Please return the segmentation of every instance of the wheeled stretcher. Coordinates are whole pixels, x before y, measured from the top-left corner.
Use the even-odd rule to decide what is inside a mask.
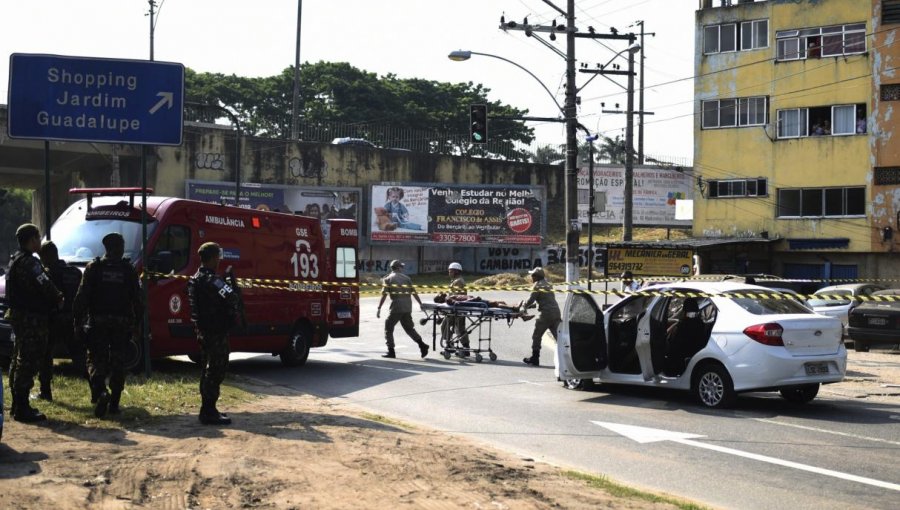
[[[491,361],[496,361],[497,355],[492,351],[491,344],[492,325],[494,320],[506,320],[509,327],[516,318],[529,317],[513,307],[492,307],[485,301],[467,301],[453,304],[437,303],[422,303],[426,317],[420,320],[422,326],[432,321],[433,335],[432,349],[437,350],[438,343],[441,348],[440,354],[448,360],[453,354],[463,358],[473,354],[476,362],[483,362],[485,352]],[[469,347],[463,347],[463,341],[468,335]]]

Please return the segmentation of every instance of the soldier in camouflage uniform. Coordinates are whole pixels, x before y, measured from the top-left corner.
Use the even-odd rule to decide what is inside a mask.
[[[119,233],[109,233],[102,240],[107,254],[88,263],[75,299],[73,311],[76,328],[87,323],[87,366],[93,401],[97,400],[94,412],[96,417],[103,417],[108,412],[116,415],[120,412],[120,400],[125,382],[125,360],[132,338],[137,333],[143,313],[139,276],[129,260],[124,257],[124,238]],[[110,380],[107,390],[107,376]]]
[[[449,346],[454,340],[459,340],[463,350],[456,353],[467,358],[470,354],[468,350],[470,346],[469,336],[467,332],[467,319],[463,316],[453,318],[449,318],[442,323],[442,334],[447,341]],[[457,262],[453,262],[448,267],[448,274],[451,279],[449,294],[451,296],[463,296],[467,294],[465,281],[462,276],[462,268],[461,264]]]
[[[40,389],[40,398],[45,400],[52,401],[52,395],[51,384],[53,372],[53,353],[55,345],[63,345],[69,353],[77,372],[82,375],[85,370],[85,349],[83,345],[74,345],[75,337],[72,326],[73,318],[72,310],[74,299],[81,281],[82,274],[80,270],[59,259],[57,246],[51,241],[43,241],[39,253],[41,261],[55,286],[63,293],[63,307],[51,315],[47,350],[39,371]]]
[[[34,224],[24,224],[17,229],[16,236],[20,248],[11,261],[8,273],[6,290],[9,307],[7,314],[16,336],[16,344],[14,350],[14,364],[10,369],[10,383],[13,400],[12,413],[15,420],[28,423],[47,419],[44,415],[30,406],[29,395],[47,347],[48,325],[51,312],[58,309],[62,302],[62,295],[52,282],[38,259],[34,256],[41,244],[39,229]]]
[[[537,303],[539,313],[532,337],[532,357],[523,359],[524,363],[535,366],[539,366],[539,361],[543,334],[549,330],[555,339],[557,335],[557,329],[561,321],[561,313],[553,291],[553,287],[545,278],[545,273],[541,267],[536,267],[529,272],[533,282],[532,292],[528,300],[522,303],[521,308],[523,312]]]
[[[200,383],[201,405],[199,420],[202,424],[215,425],[228,425],[232,420],[225,414],[219,412],[216,406],[220,393],[220,386],[225,377],[229,356],[228,331],[240,320],[241,300],[238,292],[216,273],[222,254],[220,246],[212,241],[202,245],[198,251],[201,258],[201,266],[188,282],[188,294],[192,320],[201,348],[201,374]]]
[[[381,356],[387,358],[395,358],[394,330],[398,322],[410,338],[418,345],[422,359],[427,356],[429,349],[415,329],[412,317],[412,297],[417,301],[421,310],[422,302],[415,289],[410,278],[401,272],[405,264],[398,260],[393,260],[390,265],[392,272],[383,278],[383,287],[382,294],[375,317],[380,318],[380,311],[389,294],[391,299],[389,314],[385,324],[385,338],[388,352]]]

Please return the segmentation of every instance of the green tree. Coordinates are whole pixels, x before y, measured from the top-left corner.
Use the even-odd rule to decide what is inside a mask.
[[[31,221],[32,191],[27,189],[0,189],[0,263],[5,270],[10,255],[18,249],[18,245],[15,236],[16,229],[22,224]]]
[[[306,128],[301,138],[305,140],[327,141],[336,136],[354,136],[337,130],[356,127],[353,132],[377,142],[380,137],[391,147],[410,148],[421,147],[422,138],[428,137],[429,150],[435,152],[469,154],[481,151],[511,153],[523,158],[528,154],[513,151],[516,143],[528,144],[533,141],[533,130],[520,121],[493,118],[523,116],[529,112],[495,101],[487,101],[488,89],[472,83],[448,83],[419,79],[401,79],[391,73],[382,77],[356,68],[347,63],[318,62],[303,64],[300,75],[300,116]],[[246,134],[276,138],[290,138],[293,83],[293,67],[288,67],[279,76],[248,78],[216,73],[200,73],[187,69],[185,75],[186,96],[188,101],[227,107],[235,112]],[[484,103],[489,105],[489,143],[487,148],[469,145],[469,104]],[[224,115],[213,109],[194,109],[186,113],[190,120],[209,122]],[[416,133],[413,138],[386,134],[390,130]]]
[[[560,161],[565,159],[565,145],[545,145],[540,147],[535,151],[534,158],[534,162],[544,164],[558,164]]]
[[[624,139],[622,139],[620,135],[616,135],[615,140],[603,135],[603,142],[600,148],[600,156],[615,164],[624,164],[626,156],[626,147]]]

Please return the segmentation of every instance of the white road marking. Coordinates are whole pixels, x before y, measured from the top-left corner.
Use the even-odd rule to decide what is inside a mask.
[[[890,419],[896,420],[900,420],[900,415],[892,415],[891,414]]]
[[[525,380],[519,380],[518,382],[520,383],[533,385],[538,386],[543,386],[543,384],[539,383],[537,383]]]
[[[869,485],[900,492],[900,484],[897,484],[817,467],[767,456],[751,453],[716,445],[708,444],[693,440],[706,436],[621,424],[596,421],[591,422],[642,444],[663,441],[670,441],[686,445],[714,451],[809,472]]]
[[[900,446],[900,442],[892,441],[879,438],[864,436],[836,431],[801,425],[775,421],[773,420],[758,418],[754,418],[754,420],[766,423],[812,431],[829,434],[853,438],[862,440],[885,443],[893,445]],[[895,419],[900,419],[900,417],[896,417]]]

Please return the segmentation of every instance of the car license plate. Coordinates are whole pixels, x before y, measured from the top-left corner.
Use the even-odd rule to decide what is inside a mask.
[[[816,375],[829,374],[829,368],[827,362],[818,362],[816,363],[806,363],[805,368],[806,374],[811,376]]]
[[[336,316],[340,319],[351,319],[352,317],[352,312],[350,311],[338,311]]]
[[[883,326],[887,325],[888,321],[887,318],[879,317],[869,317],[868,319],[868,323],[869,325],[878,326]]]

